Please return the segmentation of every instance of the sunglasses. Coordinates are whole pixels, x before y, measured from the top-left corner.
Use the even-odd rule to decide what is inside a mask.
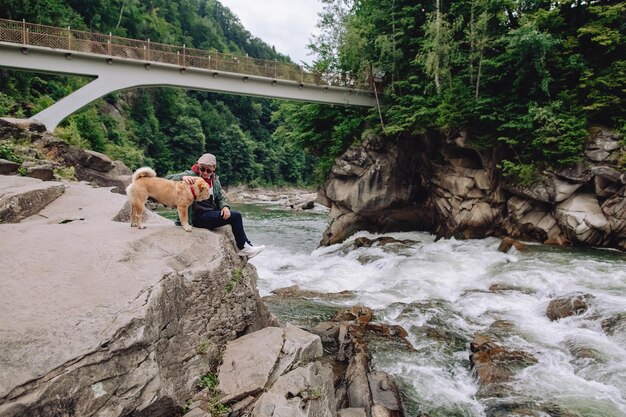
[[[199,172],[204,172],[211,173],[215,171],[215,168],[208,168],[202,167],[198,167]]]

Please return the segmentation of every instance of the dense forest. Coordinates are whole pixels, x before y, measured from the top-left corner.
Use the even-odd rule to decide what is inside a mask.
[[[382,80],[381,108],[368,111],[346,107],[276,101],[172,89],[142,89],[110,95],[67,119],[57,133],[67,140],[124,160],[129,166],[152,165],[161,174],[187,166],[196,155],[208,150],[217,154],[224,183],[280,184],[321,182],[334,159],[369,130],[390,138],[434,134],[449,138],[464,131],[471,147],[500,150],[502,173],[528,184],[544,169],[559,168],[579,161],[589,126],[602,125],[626,133],[626,2],[611,0],[584,1],[580,0],[320,0],[325,6],[318,23],[322,32],[308,45],[315,55],[313,71],[350,74],[354,78]],[[236,17],[216,0],[112,0],[0,0],[0,17],[59,26],[68,26],[124,36],[236,53],[245,53],[254,57],[289,61],[243,28]],[[79,79],[3,71],[0,77],[0,113],[28,117],[87,81]]]
[[[104,153],[115,159],[121,159],[131,168],[146,165],[154,167],[160,175],[188,168],[203,152],[213,152],[218,157],[220,178],[224,184],[311,184],[317,160],[307,154],[299,147],[274,134],[276,123],[271,119],[279,104],[273,100],[169,88],[142,88],[112,94],[91,104],[64,121],[55,133],[70,143]],[[249,33],[230,10],[214,0],[112,0],[0,0],[0,17],[28,22],[97,32],[176,45],[184,44],[188,46],[227,53],[244,54],[257,58],[289,62],[289,57],[277,53],[275,49]],[[57,76],[2,70],[0,74],[0,114],[4,116],[29,117],[90,81],[79,77]]]
[[[383,77],[385,90],[382,108],[382,119],[373,111],[361,122],[387,137],[414,136],[427,133],[450,138],[465,131],[470,146],[481,149],[500,149],[500,166],[504,174],[524,183],[531,183],[543,169],[556,169],[574,163],[582,158],[582,146],[590,126],[603,125],[626,134],[626,2],[611,0],[453,0],[324,0],[325,8],[320,24],[323,31],[311,46],[318,56],[317,69]],[[311,149],[316,149],[330,137],[325,131],[316,132],[319,114],[328,112],[317,105],[306,105],[303,118],[303,107],[281,108],[281,131]],[[348,129],[360,124],[353,118],[337,120]],[[334,147],[342,147],[340,135],[335,137]]]

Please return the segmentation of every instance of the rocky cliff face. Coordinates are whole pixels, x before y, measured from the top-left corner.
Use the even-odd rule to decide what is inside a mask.
[[[526,188],[516,186],[499,175],[496,151],[478,151],[467,147],[464,135],[448,140],[428,137],[399,139],[392,143],[385,143],[373,136],[368,137],[363,144],[350,149],[338,159],[327,182],[318,195],[318,201],[331,208],[332,221],[321,243],[326,245],[341,241],[357,230],[382,232],[396,229],[431,231],[441,237],[475,238],[507,235],[518,238],[550,243],[619,248],[626,251],[626,206],[624,202],[626,174],[619,161],[626,151],[619,137],[606,129],[593,128],[585,147],[584,161],[572,168],[556,172],[544,172],[541,180]]]
[[[153,215],[144,231],[129,227],[124,196],[81,183],[44,182],[18,176],[0,176],[0,198],[9,205],[14,201],[34,201],[33,213],[19,222],[1,224],[2,279],[0,283],[0,315],[2,322],[0,347],[0,416],[128,416],[173,416],[195,392],[198,379],[218,366],[221,353],[228,341],[266,326],[270,317],[257,293],[255,268],[236,255],[232,234],[226,228],[213,232],[197,228],[188,234],[169,221]],[[46,198],[29,200],[23,193],[40,194]]]

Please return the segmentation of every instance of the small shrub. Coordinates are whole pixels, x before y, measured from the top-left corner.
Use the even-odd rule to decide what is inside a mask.
[[[226,289],[228,293],[232,292],[239,282],[243,276],[243,270],[244,269],[241,268],[234,270],[230,280],[227,285]]]
[[[86,149],[90,149],[90,143],[85,139],[81,135],[75,121],[71,120],[65,127],[57,127],[54,131],[54,135],[60,138],[69,144],[81,148]]]
[[[229,413],[230,409],[219,401],[220,396],[217,390],[218,383],[218,379],[216,374],[208,373],[201,377],[197,385],[198,389],[207,389],[209,393],[209,397],[208,400],[209,404],[210,412],[212,416],[220,416]]]
[[[198,388],[203,389],[207,388],[210,390],[215,390],[218,384],[218,382],[217,375],[212,373],[207,373],[207,374],[201,377],[199,382],[197,383]]]
[[[15,153],[14,147],[10,144],[6,143],[0,143],[0,157],[1,159],[5,159],[16,163],[21,163],[22,159],[18,156]]]
[[[60,168],[56,168],[53,170],[55,178],[61,180],[74,181],[76,180],[75,173],[75,168],[72,166],[68,167]]]
[[[183,414],[185,414],[189,412],[190,410],[190,406],[193,400],[189,399],[187,400],[186,400],[184,405],[183,408]]]
[[[198,354],[202,355],[206,354],[210,345],[210,343],[209,341],[205,339],[200,342],[196,348],[197,355]]]
[[[539,172],[537,167],[531,164],[515,163],[504,159],[497,167],[501,169],[503,176],[504,176],[510,179],[515,183],[524,187],[529,187],[540,178]]]

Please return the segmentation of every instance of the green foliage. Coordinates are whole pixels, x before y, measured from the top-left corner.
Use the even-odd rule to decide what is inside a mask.
[[[187,414],[190,410],[190,405],[192,404],[192,400],[190,399],[189,399],[185,401],[182,412],[184,413],[182,414]]]
[[[364,110],[345,107],[325,106],[317,104],[290,103],[283,103],[273,115],[273,119],[279,126],[274,133],[275,140],[284,142],[295,148],[303,149],[319,158],[315,169],[316,173],[314,177],[317,183],[323,182],[332,164],[328,163],[344,152],[349,146],[359,142],[361,134],[365,127],[366,114]]]
[[[535,165],[531,164],[517,163],[506,160],[502,160],[499,166],[504,176],[509,178],[514,182],[524,187],[528,187],[534,184],[540,177],[539,171]]]
[[[345,107],[295,103],[166,88],[149,88],[116,93],[91,105],[67,119],[58,131],[68,143],[108,153],[132,166],[152,165],[160,175],[189,168],[201,153],[212,152],[218,156],[219,171],[223,184],[308,184],[323,181],[335,158],[357,141],[365,128],[372,128],[386,136],[409,135],[437,132],[449,137],[462,128],[468,133],[468,145],[485,149],[499,146],[506,154],[505,172],[524,176],[528,166],[546,167],[567,165],[579,159],[586,126],[596,124],[626,131],[626,59],[623,52],[626,48],[626,3],[611,1],[585,2],[578,1],[460,0],[454,2],[409,0],[324,0],[317,34],[310,46],[316,57],[313,69],[321,72],[332,69],[337,77],[368,77],[372,69],[385,76],[384,91],[380,96],[384,131],[379,125],[377,109],[368,111]],[[0,17],[99,32],[220,51],[243,53],[263,59],[289,60],[259,39],[252,36],[229,10],[214,0],[155,0],[148,2],[117,0],[0,0]],[[0,114],[16,117],[29,117],[88,82],[86,78],[37,74],[8,70],[0,78]]]
[[[12,97],[2,92],[0,92],[0,114],[5,115],[12,114],[13,110],[16,105],[16,100]]]
[[[65,168],[56,168],[53,170],[55,179],[59,180],[74,181],[76,180],[75,173],[75,168],[72,166]]]
[[[325,0],[328,9],[350,3],[347,14],[341,15],[345,30],[333,31],[339,34],[331,48],[326,48],[328,38],[321,36],[315,46],[319,65],[332,61],[338,71],[359,71],[364,61],[385,72],[385,89],[381,102],[386,136],[438,132],[448,137],[461,129],[468,133],[468,146],[484,149],[499,147],[507,156],[503,167],[505,174],[528,181],[535,170],[571,164],[581,159],[587,126],[601,124],[616,129],[626,126],[626,102],[623,98],[626,84],[626,36],[625,2],[584,2],[569,0],[554,2],[532,2],[516,0],[461,0],[452,2],[404,0]],[[309,128],[320,117],[313,112],[300,111],[296,120],[281,109],[287,139],[319,151],[324,141]],[[326,151],[320,164],[328,167],[333,153]]]
[[[64,126],[55,128],[54,134],[68,143],[68,144],[86,149],[90,148],[89,142],[82,137],[78,127],[76,121],[71,118]]]
[[[220,416],[226,414],[230,412],[229,408],[223,404],[219,402],[220,396],[218,390],[217,392],[218,380],[217,375],[213,373],[208,373],[201,377],[197,385],[198,389],[204,389],[208,390],[209,396],[209,404],[210,412],[212,416]]]
[[[138,168],[146,165],[146,159],[143,152],[135,147],[131,144],[125,144],[119,145],[111,143],[107,143],[103,152],[113,160],[120,160],[133,171]]]
[[[73,145],[106,153],[113,159],[120,159],[132,169],[142,165],[152,166],[161,175],[190,168],[202,153],[211,152],[217,155],[220,166],[219,174],[224,185],[239,183],[274,184],[310,183],[313,169],[311,159],[302,151],[271,137],[276,127],[270,116],[277,104],[271,100],[168,88],[144,88],[114,93],[88,106],[65,120],[57,131],[62,138]],[[290,59],[248,32],[232,12],[215,0],[156,0],[149,2],[118,0],[107,2],[99,0],[0,0],[0,17],[30,22],[92,31],[120,36],[219,51],[246,54],[256,58],[285,61]],[[87,83],[87,78],[38,74],[6,70],[6,76],[0,77],[0,115],[18,117],[30,117]]]
[[[0,159],[3,159],[17,163],[21,163],[22,159],[20,156],[16,155],[14,147],[11,143],[5,142],[0,142]]]
[[[560,102],[554,102],[544,107],[530,106],[529,113],[532,118],[534,131],[532,146],[541,152],[542,160],[550,164],[560,166],[570,165],[581,160],[584,141],[588,134],[585,128],[586,122],[584,118],[579,115],[571,114],[563,110]]]
[[[207,340],[202,340],[198,345],[196,348],[196,353],[200,355],[202,355],[206,354],[210,345],[210,342]]]
[[[218,381],[217,375],[212,373],[207,373],[207,374],[201,377],[197,385],[198,389],[204,389],[209,388],[207,389],[213,390],[217,389]]]
[[[242,268],[238,268],[238,269],[233,270],[231,278],[228,283],[226,289],[227,293],[231,293],[243,277],[243,272]]]

